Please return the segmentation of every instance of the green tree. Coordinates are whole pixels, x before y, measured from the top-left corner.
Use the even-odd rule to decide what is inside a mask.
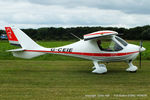
[[[150,28],[148,28],[148,29],[142,32],[142,38],[145,40],[150,40]]]

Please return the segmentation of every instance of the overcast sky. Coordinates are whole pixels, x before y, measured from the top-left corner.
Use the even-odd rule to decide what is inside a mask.
[[[150,23],[150,0],[0,0],[0,29],[1,29],[5,26],[12,25],[16,26],[20,28],[29,28],[50,27],[63,27],[82,26],[106,26],[126,27],[128,28],[138,26],[149,25]]]

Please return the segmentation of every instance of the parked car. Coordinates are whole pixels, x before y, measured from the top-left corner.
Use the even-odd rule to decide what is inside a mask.
[[[0,39],[3,40],[7,40],[8,38],[6,34],[1,34]]]

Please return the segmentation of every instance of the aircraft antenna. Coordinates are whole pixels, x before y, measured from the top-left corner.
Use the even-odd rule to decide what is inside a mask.
[[[82,39],[72,33],[69,33],[72,35],[77,38],[77,39],[82,40]]]

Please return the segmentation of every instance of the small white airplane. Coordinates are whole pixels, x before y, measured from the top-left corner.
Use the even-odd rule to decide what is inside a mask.
[[[131,44],[129,44],[124,40],[117,36],[116,36],[118,33],[114,31],[99,31],[92,33],[84,35],[84,39],[80,39],[80,41],[65,46],[53,48],[46,48],[39,45],[35,42],[22,31],[20,29],[13,27],[5,27],[6,31],[10,44],[15,45],[21,46],[21,48],[19,49],[8,50],[8,51],[13,53],[13,56],[17,57],[30,59],[31,58],[46,54],[47,53],[53,54],[57,54],[69,56],[77,57],[85,59],[92,60],[94,65],[94,70],[91,72],[100,74],[108,72],[107,71],[107,69],[105,65],[103,64],[98,64],[98,62],[118,62],[123,61],[128,63],[129,66],[130,67],[125,70],[131,72],[136,72],[138,68],[132,64],[132,62],[138,55],[140,53],[146,50],[143,46],[142,48],[142,44],[139,46]]]

